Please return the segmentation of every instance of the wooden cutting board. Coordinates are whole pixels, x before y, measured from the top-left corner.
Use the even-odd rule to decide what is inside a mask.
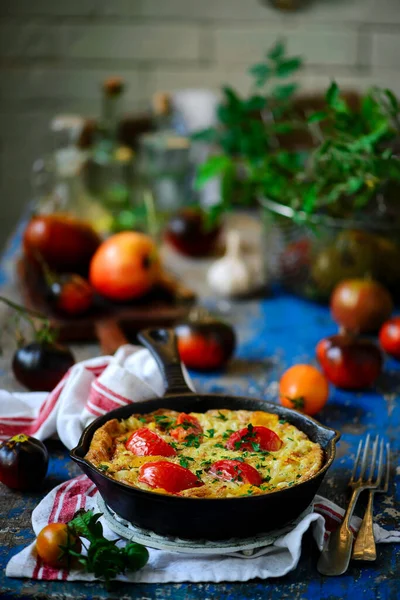
[[[87,313],[77,317],[69,317],[58,314],[51,306],[46,297],[44,281],[40,270],[22,257],[17,264],[17,273],[22,297],[26,306],[47,316],[53,326],[59,329],[59,339],[63,342],[81,342],[100,341],[103,351],[112,352],[120,345],[126,341],[126,336],[133,336],[141,329],[153,327],[169,327],[180,320],[184,319],[195,302],[196,298],[195,294],[173,277],[165,273],[160,282],[150,293],[134,302],[119,304],[108,301],[100,297],[95,297],[95,305]]]

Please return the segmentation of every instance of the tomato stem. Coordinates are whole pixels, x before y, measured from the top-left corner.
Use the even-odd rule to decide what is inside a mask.
[[[293,406],[296,410],[300,410],[304,408],[305,402],[305,400],[303,396],[296,397],[294,398],[287,396],[285,396],[286,399],[293,404]]]
[[[51,325],[50,321],[45,315],[23,306],[5,297],[0,295],[0,302],[2,302],[15,311],[19,317],[25,319],[27,323],[31,326],[34,335],[34,339],[39,342],[46,342],[53,343],[57,336],[57,332]],[[39,328],[35,323],[34,319],[41,320],[42,324]],[[23,337],[18,328],[17,331],[17,338],[19,335],[22,342]]]

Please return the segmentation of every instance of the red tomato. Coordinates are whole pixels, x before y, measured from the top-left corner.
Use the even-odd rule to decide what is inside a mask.
[[[127,301],[140,297],[150,291],[159,276],[160,267],[156,245],[150,237],[141,233],[130,231],[125,231],[112,236],[102,243],[92,258],[90,265],[90,282],[98,293],[112,300],[119,301]]]
[[[278,436],[273,431],[266,427],[260,426],[253,427],[250,423],[248,426],[232,434],[229,438],[226,444],[226,448],[230,450],[253,451],[261,450],[262,451],[275,451],[280,449],[282,445],[282,442]]]
[[[379,333],[379,338],[380,344],[384,351],[398,360],[400,360],[400,317],[394,317],[384,323]]]
[[[211,468],[209,470],[209,474],[213,475],[215,478],[227,481],[238,481],[252,485],[259,486],[262,482],[262,478],[256,469],[249,464],[236,460],[227,459],[218,461],[212,464]]]
[[[160,488],[170,493],[178,493],[183,490],[204,485],[190,470],[176,464],[166,461],[157,461],[142,465],[139,470],[139,481],[148,485],[154,488]]]
[[[133,432],[131,435],[125,445],[126,449],[138,456],[172,456],[176,455],[175,449],[166,442],[157,434],[145,427],[143,427]]]
[[[76,552],[80,552],[81,548],[81,543],[79,539],[70,532],[67,525],[63,523],[51,523],[43,528],[38,535],[36,541],[36,549],[38,554],[45,563],[55,567],[66,566],[68,557],[64,555],[64,551],[59,547],[68,545],[73,548]]]
[[[203,434],[203,430],[197,418],[193,416],[189,415],[185,413],[180,413],[175,424],[179,425],[170,432],[172,437],[174,437],[177,441],[182,442],[190,435],[198,436]]]

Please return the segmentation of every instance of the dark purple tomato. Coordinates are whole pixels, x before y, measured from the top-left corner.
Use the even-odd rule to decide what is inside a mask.
[[[48,452],[44,444],[38,440],[25,434],[18,434],[5,441],[0,444],[0,481],[10,488],[22,491],[27,490],[34,489],[40,486],[44,479],[47,473],[48,463]]]
[[[192,208],[185,208],[172,217],[167,226],[165,235],[167,240],[176,250],[185,255],[193,257],[203,257],[211,254],[215,249],[221,229],[220,225],[213,226],[212,228],[207,227],[205,216],[200,210]]]
[[[15,353],[13,358],[12,367],[16,379],[23,385],[32,391],[52,391],[68,371],[75,363],[74,357],[71,351],[67,348],[58,344],[39,342],[32,342],[18,349]]]

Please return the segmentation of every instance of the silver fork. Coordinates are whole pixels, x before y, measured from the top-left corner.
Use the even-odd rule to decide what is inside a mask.
[[[388,492],[390,472],[390,446],[388,442],[386,445],[386,465],[384,478],[379,488],[369,490],[369,494],[367,506],[365,512],[356,540],[353,547],[352,559],[357,560],[373,561],[376,560],[376,547],[373,526],[373,501],[375,493],[384,493]],[[384,459],[384,443],[382,439],[380,445],[380,449],[378,469],[378,477],[380,469],[382,474]]]
[[[375,489],[380,485],[381,471],[378,467],[378,475],[374,481],[374,476],[379,440],[378,435],[372,445],[372,452],[370,449],[370,434],[368,434],[363,449],[363,443],[361,439],[358,448],[353,471],[349,484],[352,489],[352,494],[342,523],[338,529],[331,534],[320,556],[317,566],[318,571],[322,574],[330,576],[341,575],[347,570],[350,561],[354,536],[350,528],[350,521],[358,498],[361,492],[366,489]],[[365,477],[368,461],[369,463],[368,478]]]

